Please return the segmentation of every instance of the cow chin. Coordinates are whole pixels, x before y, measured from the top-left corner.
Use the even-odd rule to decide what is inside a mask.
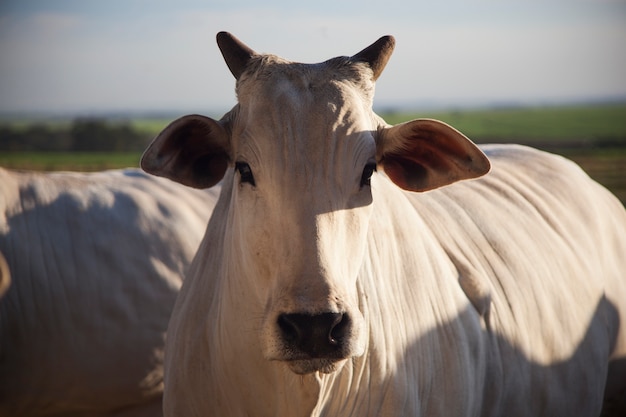
[[[317,359],[295,360],[286,362],[290,370],[296,374],[300,375],[304,375],[318,372],[326,374],[329,374],[334,372],[341,368],[345,362],[345,359],[341,360],[328,359],[324,358],[319,358]]]

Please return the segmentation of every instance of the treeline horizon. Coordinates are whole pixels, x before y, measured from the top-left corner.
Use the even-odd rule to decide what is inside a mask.
[[[37,152],[44,151],[73,152],[119,152],[140,151],[144,149],[153,137],[152,133],[141,131],[134,127],[127,121],[113,121],[98,117],[79,117],[67,124],[57,125],[52,125],[45,123],[34,123],[19,127],[7,125],[0,125],[0,150],[14,152]]]

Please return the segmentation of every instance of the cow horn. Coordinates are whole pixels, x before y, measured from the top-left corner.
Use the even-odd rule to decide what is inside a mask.
[[[227,32],[219,32],[216,37],[218,46],[222,54],[229,69],[235,78],[238,79],[244,71],[249,61],[256,53],[250,48],[233,35]]]
[[[364,62],[368,64],[374,73],[374,80],[378,79],[386,65],[393,51],[395,44],[395,40],[393,36],[383,36],[374,43],[356,54],[352,58],[353,61],[358,62]]]

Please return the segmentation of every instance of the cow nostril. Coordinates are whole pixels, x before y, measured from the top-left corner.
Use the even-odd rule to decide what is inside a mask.
[[[331,326],[329,334],[329,342],[336,345],[344,338],[347,332],[349,326],[349,321],[346,315],[342,314],[337,314]]]
[[[283,337],[285,341],[293,343],[297,343],[297,341],[301,339],[301,332],[299,328],[298,319],[296,315],[290,314],[281,314],[278,318],[278,325],[281,331]]]

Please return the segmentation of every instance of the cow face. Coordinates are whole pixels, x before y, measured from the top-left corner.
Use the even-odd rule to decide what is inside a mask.
[[[152,143],[142,158],[142,167],[147,171],[196,187],[209,187],[220,181],[227,171],[229,207],[222,220],[228,222],[228,235],[224,239],[228,274],[220,279],[239,281],[246,288],[247,302],[259,309],[261,317],[260,345],[266,359],[286,362],[295,373],[331,372],[346,359],[363,353],[367,334],[359,305],[358,275],[365,255],[368,227],[373,202],[372,189],[376,168],[382,168],[390,179],[406,190],[423,191],[486,173],[490,166],[483,154],[463,135],[439,121],[420,120],[389,128],[372,111],[374,85],[393,49],[394,39],[386,36],[352,57],[338,57],[319,64],[293,63],[274,56],[257,54],[231,35],[220,32],[218,42],[229,68],[237,80],[238,105],[220,121],[200,116],[186,116],[172,123]]]
[[[363,258],[372,200],[370,180],[376,165],[375,126],[370,112],[373,84],[370,71],[363,65],[355,67],[346,59],[341,58],[316,65],[292,64],[276,57],[264,56],[254,59],[239,79],[237,89],[239,106],[234,110],[232,128],[232,152],[235,170],[233,197],[241,230],[252,231],[242,243],[244,252],[256,257],[250,272],[262,281],[257,294],[263,293],[263,318],[262,345],[267,359],[286,361],[294,372],[333,371],[338,362],[363,352],[365,335],[356,281]]]

